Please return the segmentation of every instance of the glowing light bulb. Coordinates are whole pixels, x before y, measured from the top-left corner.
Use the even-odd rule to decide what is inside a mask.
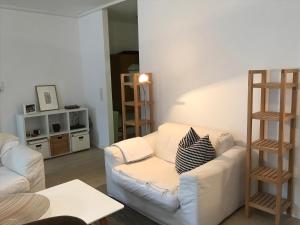
[[[142,73],[139,77],[139,83],[144,83],[149,82],[149,76],[148,75],[143,73],[143,75]]]

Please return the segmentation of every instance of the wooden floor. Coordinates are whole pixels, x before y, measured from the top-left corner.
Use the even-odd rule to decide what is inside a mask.
[[[103,150],[95,148],[92,149],[68,155],[55,158],[49,159],[45,161],[46,185],[47,187],[51,187],[62,183],[68,181],[75,179],[79,179],[92,186],[96,188],[106,183],[105,179],[105,175],[104,158]]]
[[[46,181],[46,185],[49,187],[68,181],[75,179],[79,179],[96,188],[103,187],[105,183],[105,178],[104,157],[103,150],[95,148],[93,149],[69,155],[47,160],[45,161]],[[260,212],[253,213],[250,218],[245,218],[244,209],[240,209],[222,223],[220,225],[270,225],[274,224],[274,217],[268,214]],[[150,225],[156,225],[156,223],[128,208],[115,214],[108,218],[110,225]],[[300,225],[300,220],[285,217],[282,221],[282,225]]]

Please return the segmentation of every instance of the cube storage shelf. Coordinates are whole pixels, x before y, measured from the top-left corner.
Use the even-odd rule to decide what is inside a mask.
[[[89,129],[88,108],[78,108],[80,109],[65,110],[65,109],[28,114],[24,115],[24,114],[17,115],[17,129],[20,142],[27,145],[33,149],[42,153],[45,159],[71,153],[90,148]],[[34,137],[30,136],[31,137],[26,136],[27,132],[33,133],[33,130],[39,130],[40,134]],[[59,124],[60,128],[59,132],[55,132],[53,128],[53,124]],[[60,141],[62,151],[59,151]],[[74,146],[74,144],[78,144],[79,146]]]

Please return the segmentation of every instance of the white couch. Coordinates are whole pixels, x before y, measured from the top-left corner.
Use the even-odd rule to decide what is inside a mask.
[[[112,146],[105,148],[105,161],[107,180],[107,190],[109,195],[117,199],[152,219],[161,224],[168,225],[217,225],[242,205],[244,198],[244,163],[245,149],[234,145],[233,136],[226,132],[219,131],[193,126],[197,133],[201,136],[209,134],[213,145],[216,150],[217,158],[199,167],[180,175],[176,171],[174,166],[178,143],[187,132],[191,126],[171,123],[167,123],[160,126],[157,131],[144,137],[149,144],[151,145],[155,152],[153,156],[138,162],[126,164],[123,156],[119,148]]]
[[[10,194],[30,192],[35,192],[41,190],[45,188],[45,182],[44,163],[43,158],[41,154],[25,146],[17,144],[18,142],[7,143],[5,151],[4,152],[5,145],[1,142],[5,141],[1,137],[8,135],[0,133],[0,195],[6,194]]]

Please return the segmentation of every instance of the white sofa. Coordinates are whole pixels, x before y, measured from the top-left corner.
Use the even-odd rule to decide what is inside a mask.
[[[105,148],[105,161],[107,180],[107,190],[109,195],[117,199],[159,223],[165,225],[217,225],[236,210],[243,204],[244,196],[244,163],[245,149],[242,147],[234,146],[232,135],[226,132],[219,131],[193,126],[197,133],[201,136],[209,134],[213,145],[216,150],[217,158],[199,167],[180,175],[175,170],[175,161],[178,143],[187,132],[191,126],[171,123],[167,123],[160,126],[157,131],[144,137],[154,150],[155,153],[152,157],[133,163],[126,164],[122,153],[117,147],[113,146]]]
[[[7,142],[5,147],[4,138],[1,138],[8,135],[6,134],[0,133],[0,196],[4,194],[10,194],[30,192],[35,192],[41,190],[45,188],[45,182],[44,163],[43,158],[41,154],[23,145],[19,145],[16,137],[13,142]]]

